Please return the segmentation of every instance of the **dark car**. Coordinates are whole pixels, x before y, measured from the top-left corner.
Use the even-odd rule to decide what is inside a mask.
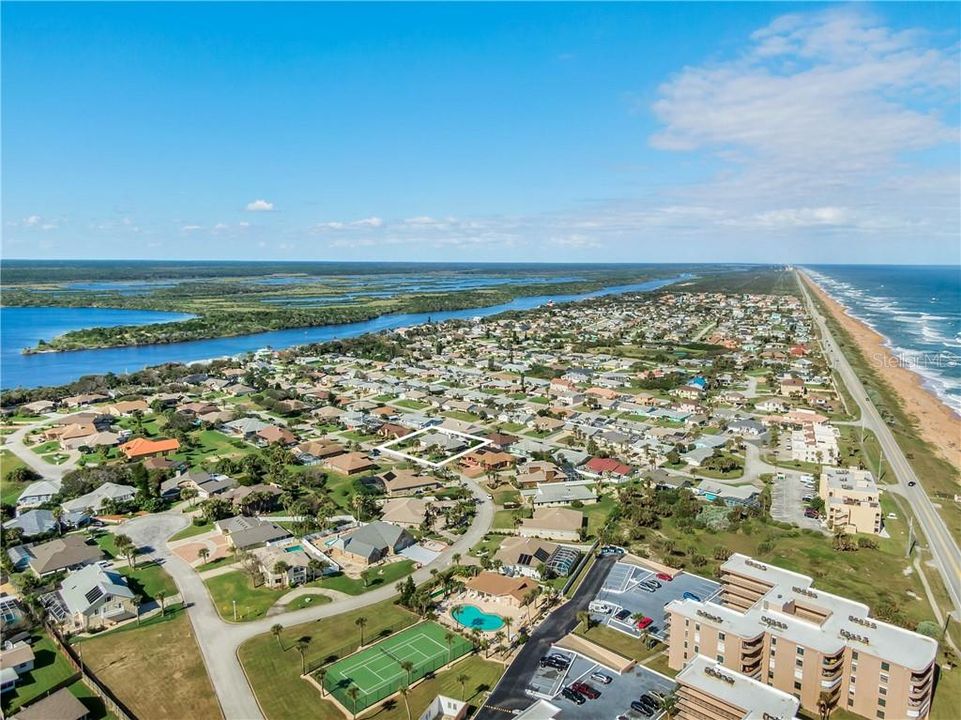
[[[647,705],[655,709],[659,708],[661,704],[655,697],[648,693],[644,693],[639,699],[641,703]]]
[[[575,691],[568,687],[564,687],[561,692],[562,696],[573,702],[578,705],[584,704],[587,700],[581,694]]]
[[[565,670],[569,664],[555,657],[543,657],[538,663],[543,667],[549,667],[560,670]]]
[[[623,555],[625,552],[624,548],[617,546],[607,545],[601,547],[598,552],[599,556],[619,555]]]
[[[571,664],[571,658],[565,655],[557,653],[553,653],[546,656],[550,659],[562,663],[566,667]]]
[[[685,599],[694,601],[698,602],[702,599],[693,593],[685,591],[682,596],[684,600]]]
[[[631,709],[647,717],[653,717],[653,710],[647,706],[638,701],[631,701]]]
[[[819,518],[819,514],[816,510],[812,509],[806,509],[804,512],[805,517],[812,518],[810,519],[815,519]]]
[[[914,481],[912,480],[907,483],[909,487],[913,487],[916,485],[916,481]]]
[[[586,683],[580,682],[576,682],[571,685],[571,688],[577,692],[583,695],[591,701],[600,697],[600,692]]]
[[[631,616],[630,610],[623,609],[617,613],[613,618],[617,620],[623,622],[628,620]]]

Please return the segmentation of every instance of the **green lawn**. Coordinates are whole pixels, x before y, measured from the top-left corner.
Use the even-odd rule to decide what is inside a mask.
[[[414,410],[422,410],[431,406],[429,403],[414,400],[404,399],[403,400],[399,400],[394,403],[397,406]]]
[[[260,705],[269,720],[289,720],[293,718],[312,718],[316,720],[343,720],[343,716],[332,703],[321,698],[319,691],[301,678],[301,658],[295,647],[298,640],[305,639],[309,642],[305,655],[308,665],[315,666],[319,663],[346,656],[358,647],[360,638],[355,619],[365,617],[368,621],[365,633],[367,639],[376,637],[381,629],[388,628],[396,631],[419,620],[417,616],[388,600],[367,607],[305,624],[284,629],[278,639],[269,633],[259,635],[245,642],[238,650],[238,655]]]
[[[21,459],[8,450],[4,449],[0,451],[0,484],[0,503],[7,505],[14,505],[22,492],[26,488],[28,483],[11,482],[6,480],[5,476],[10,472],[25,465]]]
[[[44,455],[54,453],[60,451],[60,445],[59,441],[54,440],[41,443],[43,444],[32,446],[30,450],[39,455]]]
[[[21,677],[21,681],[14,690],[3,695],[2,708],[7,717],[21,706],[45,694],[50,690],[64,682],[76,674],[64,656],[59,652],[51,639],[42,633],[33,644],[35,659],[33,670]]]
[[[285,606],[287,611],[292,611],[325,604],[332,602],[331,598],[325,595],[319,594],[311,594],[309,595],[303,595],[296,598]]]
[[[663,645],[659,645],[650,651],[641,639],[635,638],[606,626],[602,625],[593,626],[589,631],[585,631],[583,624],[579,624],[575,630],[576,634],[625,657],[640,661],[653,655],[663,649]]]
[[[443,416],[467,422],[475,423],[481,420],[479,416],[463,411],[454,410],[452,411],[446,411],[442,413]]]
[[[115,716],[111,713],[107,711],[103,701],[81,680],[80,679],[68,686],[68,690],[78,699],[84,704],[88,711],[87,720],[115,720]]]
[[[485,660],[480,655],[469,655],[446,670],[416,685],[406,699],[413,717],[419,717],[438,694],[466,701],[471,705],[468,714],[473,713],[486,698],[486,693],[496,685],[504,671],[504,666],[499,663]],[[405,703],[401,696],[376,705],[360,717],[366,720],[403,720],[407,718]],[[456,679],[463,674],[468,679],[462,684]]]
[[[154,599],[159,592],[164,592],[168,599],[178,593],[175,583],[162,567],[154,562],[139,565],[135,568],[127,567],[122,568],[118,571],[128,579],[128,584],[133,591],[145,598]]]
[[[205,523],[201,525],[196,525],[192,524],[186,528],[176,533],[167,540],[171,542],[184,539],[209,532],[214,529],[213,523]]]
[[[580,509],[587,518],[589,535],[593,537],[597,535],[598,531],[607,524],[608,517],[616,504],[614,497],[609,494],[605,494],[598,497],[598,502],[590,505],[586,505]]]
[[[287,590],[281,589],[273,589],[263,586],[253,587],[249,576],[241,571],[233,571],[204,580],[205,584],[221,617],[229,621],[234,621],[234,603],[236,603],[236,621],[249,621],[265,616],[267,611]]]
[[[378,587],[384,584],[391,584],[411,573],[415,567],[412,560],[403,560],[380,567],[374,568],[366,588],[362,580],[351,578],[345,575],[333,575],[308,583],[308,587],[317,587],[330,589],[353,595],[358,595]]]
[[[115,537],[112,533],[102,532],[94,538],[96,543],[104,553],[105,553],[111,558],[123,557],[116,547]]]

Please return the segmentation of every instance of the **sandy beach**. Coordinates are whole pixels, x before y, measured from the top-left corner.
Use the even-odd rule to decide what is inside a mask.
[[[961,472],[961,418],[923,385],[922,377],[902,365],[885,344],[885,338],[861,321],[850,316],[842,305],[831,297],[807,275],[802,274],[802,277],[830,311],[836,320],[847,332],[858,345],[865,358],[869,360],[882,379],[892,387],[908,414],[915,418],[921,437],[931,445],[938,454]]]

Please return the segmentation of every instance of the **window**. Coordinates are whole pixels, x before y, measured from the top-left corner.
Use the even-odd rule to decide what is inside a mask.
[[[887,662],[882,662],[881,665],[881,670],[887,673],[890,669],[890,664]]]
[[[886,716],[885,715],[884,711],[878,709],[877,714],[877,718],[879,718],[879,720],[884,720],[882,719]]]
[[[800,690],[801,688],[801,684],[799,681],[795,681],[794,684],[794,689],[796,690]]]
[[[719,654],[719,655],[716,656],[717,662],[723,664],[724,660],[724,656]]]
[[[883,673],[880,677],[880,683],[883,684],[887,684],[889,680],[888,676],[884,674]]]
[[[886,705],[886,699],[882,698],[881,697],[878,701],[879,708],[880,707],[885,707]]]
[[[770,643],[772,647],[776,645],[777,643],[777,638],[773,636],[772,636],[770,640]]]
[[[700,631],[701,627],[699,623],[696,623],[695,626],[695,631],[698,632]]]
[[[721,642],[725,641],[726,637],[725,633],[723,632],[719,632],[718,634],[718,638]]]
[[[879,687],[878,690],[880,695],[886,695],[887,691],[888,690],[884,687]]]
[[[796,653],[799,657],[804,655],[804,648],[802,647],[797,647],[796,649]]]
[[[852,660],[856,662],[858,658],[858,652],[856,651],[852,651]]]
[[[797,658],[795,663],[796,667],[803,667],[803,659],[799,658]]]

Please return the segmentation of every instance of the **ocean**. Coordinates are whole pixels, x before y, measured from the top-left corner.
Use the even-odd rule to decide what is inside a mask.
[[[961,415],[961,266],[864,266],[816,265],[805,268],[818,283],[854,317],[862,321],[886,338],[888,346],[904,365],[922,377],[926,387],[957,413]]]

